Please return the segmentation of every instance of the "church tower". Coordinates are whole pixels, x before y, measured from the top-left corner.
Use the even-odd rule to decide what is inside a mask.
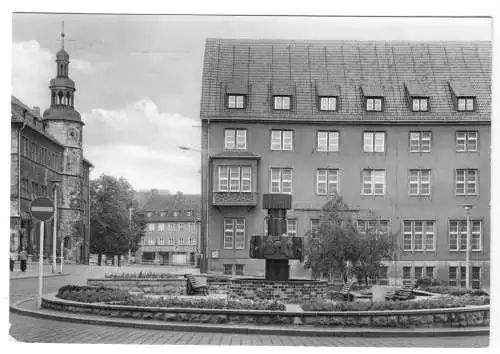
[[[83,162],[82,139],[83,122],[80,115],[74,107],[75,82],[69,78],[69,69],[70,57],[64,48],[64,26],[61,35],[61,48],[56,55],[57,76],[50,81],[50,106],[43,114],[45,130],[65,146],[61,174],[62,182],[60,186],[60,196],[58,203],[60,237],[64,238],[65,257],[78,263],[84,262],[85,257],[82,253],[84,238],[84,228],[82,194],[82,176]]]

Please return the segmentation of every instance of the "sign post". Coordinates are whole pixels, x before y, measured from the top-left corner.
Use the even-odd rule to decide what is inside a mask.
[[[44,237],[44,228],[45,222],[51,219],[54,215],[54,207],[53,203],[49,198],[43,197],[38,197],[31,202],[31,206],[30,208],[32,216],[36,219],[40,221],[40,232],[39,255],[38,285],[37,307],[41,308],[42,291],[43,271],[43,259]]]

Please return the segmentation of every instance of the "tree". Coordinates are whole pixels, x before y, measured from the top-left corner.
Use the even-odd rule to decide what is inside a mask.
[[[128,181],[122,177],[118,178],[107,175],[101,175],[98,179],[92,180],[90,186],[91,220],[91,228],[90,251],[92,253],[112,255],[122,255],[127,253],[130,247],[131,251],[136,251],[144,234],[146,225],[142,215],[139,213],[133,213],[131,222],[129,222],[129,208],[138,209],[138,202],[134,200],[134,191]]]
[[[363,234],[359,233],[352,217],[356,211],[350,209],[340,196],[335,196],[323,206],[319,228],[311,231],[306,235],[305,250],[306,259],[305,267],[311,269],[315,277],[324,272],[331,274],[335,271],[339,272],[344,280],[352,275],[356,275],[358,279],[364,279],[368,285],[368,278],[377,278],[384,259],[390,259],[394,245],[390,236],[384,235],[377,230]]]

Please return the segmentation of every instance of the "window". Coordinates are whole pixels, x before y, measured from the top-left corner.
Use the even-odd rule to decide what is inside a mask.
[[[435,238],[434,221],[425,221],[407,220],[403,220],[403,251],[433,251],[435,248]]]
[[[428,98],[412,98],[412,111],[428,111]]]
[[[320,195],[333,194],[338,194],[338,181],[339,169],[318,169],[316,176],[316,193]]]
[[[186,216],[190,216],[189,217],[193,215],[193,210],[190,209],[186,211]]]
[[[384,152],[385,150],[385,133],[383,132],[364,132],[363,135],[363,140],[364,152]]]
[[[174,245],[174,237],[170,236],[168,239],[168,245]]]
[[[244,264],[235,264],[235,275],[244,275]]]
[[[152,223],[148,223],[147,226],[147,231],[154,231],[154,224]]]
[[[245,96],[243,95],[228,95],[228,108],[232,108],[241,109],[245,108]]]
[[[171,232],[175,231],[175,224],[173,223],[168,223],[168,231]]]
[[[224,264],[224,274],[227,275],[232,275],[233,273],[233,264]]]
[[[295,219],[287,219],[287,236],[292,237],[296,237],[297,235],[297,220]]]
[[[456,131],[456,152],[474,152],[478,151],[478,131]]]
[[[175,217],[178,217],[179,214],[178,211],[173,211],[172,215]]]
[[[271,184],[270,189],[271,193],[283,193],[292,194],[292,168],[271,168]]]
[[[189,244],[192,245],[196,245],[196,239],[193,237],[189,237]]]
[[[467,247],[467,220],[451,220],[449,226],[449,251],[466,251]],[[480,220],[471,220],[471,234],[470,245],[472,251],[481,251],[482,247],[482,239],[481,235],[482,223]]]
[[[224,219],[224,249],[245,249],[245,219]]]
[[[430,131],[423,131],[419,132],[410,132],[410,152],[430,152],[431,150],[431,136],[432,136]]]
[[[414,269],[414,278],[417,279],[422,279],[423,277],[423,267],[419,266],[416,266]]]
[[[382,98],[366,98],[365,103],[366,111],[382,111]]]
[[[472,288],[476,289],[480,289],[481,287],[481,267],[472,267],[472,277],[471,282]]]
[[[320,97],[320,110],[323,111],[336,111],[337,109],[337,98],[335,97]]]
[[[219,192],[251,192],[251,167],[229,166],[219,166]]]
[[[165,228],[165,224],[163,223],[159,223],[158,226],[158,231],[163,231],[165,230],[164,226]]]
[[[225,149],[247,150],[247,129],[225,129]]]
[[[403,279],[406,280],[410,280],[411,278],[411,267],[409,266],[404,266],[403,269]]]
[[[158,243],[158,245],[164,245],[164,238],[159,238]]]
[[[427,266],[425,269],[425,274],[427,278],[432,278],[430,279],[434,278],[434,267],[432,266]]]
[[[449,281],[448,285],[451,286],[456,287],[457,285],[457,268],[456,266],[452,266],[450,267],[449,268]]]
[[[339,152],[339,131],[317,131],[317,151],[322,152]]]
[[[362,195],[385,195],[385,188],[386,170],[380,170],[364,169],[362,172]]]
[[[150,218],[151,216],[152,218],[152,212],[147,212],[146,215],[146,217]]]
[[[456,169],[456,195],[478,195],[478,170],[474,169]]]
[[[183,223],[179,223],[178,226],[179,231],[183,231],[184,229],[184,224]]]
[[[311,219],[311,226],[310,224],[311,230],[318,230],[320,225],[320,219]]]
[[[474,111],[474,98],[468,97],[470,98],[461,97],[463,98],[458,98],[457,105],[458,112],[459,111]]]
[[[274,109],[277,110],[290,110],[290,106],[291,98],[290,96],[274,96]]]
[[[389,235],[389,220],[366,219],[359,219],[355,222],[357,222],[357,229],[359,233],[364,234],[369,234],[376,235],[374,234]]]
[[[271,150],[292,151],[293,149],[293,131],[289,130],[272,130],[271,135]]]
[[[408,174],[409,182],[409,196],[429,196],[431,192],[431,181],[430,183],[431,170],[425,169],[419,170],[413,169],[409,171],[409,176]]]

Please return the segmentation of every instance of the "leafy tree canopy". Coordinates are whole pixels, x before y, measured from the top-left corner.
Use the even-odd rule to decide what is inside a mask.
[[[146,225],[143,216],[139,213],[134,212],[138,207],[138,202],[134,200],[134,191],[129,182],[123,177],[118,178],[107,175],[102,175],[98,178],[90,182],[91,224],[90,253],[117,255],[128,253],[129,247],[132,251],[136,251],[144,234]],[[129,208],[133,209],[130,220]]]

